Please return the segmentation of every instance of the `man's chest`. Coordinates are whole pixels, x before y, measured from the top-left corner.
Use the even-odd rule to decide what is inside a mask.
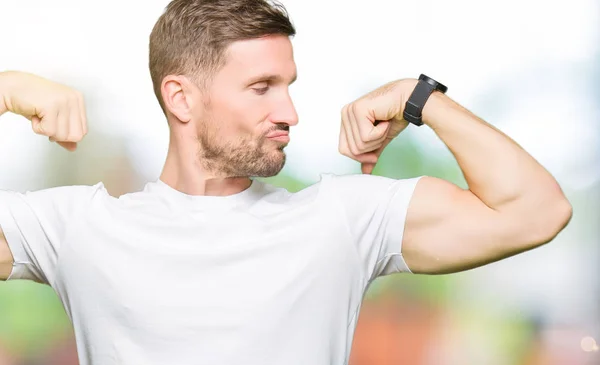
[[[64,290],[69,292],[70,307],[74,310],[95,308],[98,317],[116,321],[121,325],[145,329],[150,333],[174,334],[184,329],[197,333],[218,333],[222,331],[231,331],[256,333],[269,330],[266,322],[289,326],[300,325],[304,319],[323,316],[323,320],[330,320],[331,316],[341,316],[343,322],[362,298],[362,279],[356,255],[343,230],[315,217],[315,221],[308,220],[301,224],[287,224],[282,220],[209,221],[197,225],[177,224],[158,226],[149,225],[142,229],[128,230],[125,225],[112,231],[89,229],[79,245],[71,244],[61,257],[61,271]]]

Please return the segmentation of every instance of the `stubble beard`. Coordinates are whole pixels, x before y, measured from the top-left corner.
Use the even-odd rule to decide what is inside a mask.
[[[277,175],[283,168],[286,160],[286,156],[283,150],[285,145],[275,147],[269,146],[270,143],[264,135],[257,139],[253,139],[249,137],[243,137],[233,142],[225,140],[214,131],[210,132],[207,130],[199,134],[199,145],[198,155],[200,163],[203,169],[218,177],[269,177]]]

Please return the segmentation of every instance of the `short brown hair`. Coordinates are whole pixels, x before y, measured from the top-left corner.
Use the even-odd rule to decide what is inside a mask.
[[[161,94],[161,84],[164,77],[172,74],[189,76],[199,82],[205,82],[225,64],[224,52],[230,43],[272,35],[280,35],[295,36],[295,29],[284,6],[275,1],[259,0],[172,0],[156,23],[150,35],[149,56],[149,67],[155,93],[161,107],[166,113]]]

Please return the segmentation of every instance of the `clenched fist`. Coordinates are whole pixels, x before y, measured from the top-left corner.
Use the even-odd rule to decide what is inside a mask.
[[[342,108],[339,148],[340,153],[361,163],[361,172],[370,174],[383,150],[397,135],[407,127],[408,123],[402,117],[404,106],[407,100],[418,81],[413,79],[404,79],[388,83]]]
[[[78,142],[87,134],[87,123],[83,97],[79,92],[68,87],[29,73],[11,72],[0,73],[0,114],[7,111],[24,116],[32,122],[32,128],[35,133],[49,137],[50,141],[55,142],[70,151],[75,150]]]

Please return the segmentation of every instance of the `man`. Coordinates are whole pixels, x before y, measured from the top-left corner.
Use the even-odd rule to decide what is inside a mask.
[[[403,272],[438,274],[467,270],[523,252],[551,241],[568,223],[572,209],[554,178],[515,142],[436,90],[407,117],[404,113],[407,102],[423,84],[415,79],[396,80],[343,107],[339,149],[342,154],[361,162],[364,174],[344,176],[324,175],[320,182],[294,194],[252,179],[276,175],[284,165],[290,129],[299,122],[287,88],[297,78],[290,37],[296,33],[283,7],[260,0],[173,0],[157,22],[150,36],[150,70],[157,97],[170,126],[170,145],[160,180],[148,183],[143,190],[113,199],[101,185],[60,187],[22,194],[8,191],[0,192],[0,278],[31,279],[54,287],[74,325],[81,364],[346,364],[363,295],[373,280],[382,275]],[[72,151],[88,131],[82,96],[69,88],[23,72],[7,72],[0,75],[0,113],[10,111],[31,119],[33,130]],[[397,180],[369,175],[384,147],[408,125],[406,118],[431,127],[455,155],[469,185],[468,191],[431,176]]]

